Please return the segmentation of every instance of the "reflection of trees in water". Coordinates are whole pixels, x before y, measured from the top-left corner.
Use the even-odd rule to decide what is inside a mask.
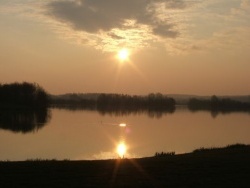
[[[95,108],[97,107],[90,108],[81,106],[65,105],[64,106],[60,106],[54,107],[53,108],[69,110],[74,111],[80,111],[78,110],[87,111],[96,111],[100,113],[102,115],[120,116],[137,115],[147,114],[150,118],[160,118],[164,115],[169,114],[171,114],[175,112],[175,107],[174,107],[170,109],[146,109],[142,108],[132,109],[114,108]]]
[[[18,110],[4,110],[0,111],[0,128],[3,129],[12,131],[17,133],[18,132],[26,133],[31,132],[37,131],[47,124],[46,123],[50,120],[50,112],[49,110],[45,108],[46,109],[32,110],[26,110],[22,109]]]
[[[170,113],[174,113],[175,109],[175,108],[171,109],[165,110],[145,109],[135,109],[131,110],[119,109],[97,109],[98,111],[101,115],[105,115],[107,114],[109,115],[120,116],[135,115],[146,114],[151,118],[160,118],[164,115]]]

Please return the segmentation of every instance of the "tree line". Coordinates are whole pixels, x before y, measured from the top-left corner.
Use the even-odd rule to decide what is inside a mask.
[[[138,96],[136,95],[132,96],[128,95],[112,94],[102,94],[98,97],[97,102],[97,109],[104,110],[117,110],[121,109],[134,110],[147,109],[150,111],[162,111],[169,110],[171,111],[175,109],[175,100],[172,98],[170,98],[159,93],[153,94],[155,93],[152,93],[146,96]]]
[[[214,95],[209,99],[201,99],[193,98],[189,100],[188,104],[188,108],[193,111],[202,110],[219,111],[223,112],[240,111],[250,111],[250,103],[233,100],[229,98],[218,98],[218,97]]]
[[[65,98],[55,97],[51,98],[51,107],[67,107],[73,109],[76,107],[87,109],[92,109],[97,110],[104,113],[104,112],[121,111],[119,112],[136,111],[141,111],[145,110],[152,111],[174,111],[175,107],[175,100],[159,93],[152,93],[146,96],[131,95],[119,94],[105,94],[103,93],[98,95],[95,99],[85,99],[80,97],[76,94],[71,94],[67,99]]]

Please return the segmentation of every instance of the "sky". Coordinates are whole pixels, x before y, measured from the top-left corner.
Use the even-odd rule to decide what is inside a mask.
[[[49,93],[53,94],[76,93],[117,93],[141,95],[156,92],[167,94],[225,95],[250,95],[250,0],[0,0],[0,83],[25,82],[37,83]],[[123,61],[118,54],[122,49],[127,51]]]

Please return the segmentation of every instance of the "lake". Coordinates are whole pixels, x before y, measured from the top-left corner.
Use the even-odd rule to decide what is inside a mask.
[[[165,152],[186,153],[202,147],[220,147],[235,143],[250,144],[250,114],[237,112],[228,114],[212,114],[207,111],[192,112],[183,108],[177,108],[174,113],[133,113],[117,114],[111,113],[103,114],[97,111],[54,109],[50,109],[49,114],[50,118],[42,124],[37,124],[43,126],[34,126],[33,130],[20,131],[16,129],[10,129],[6,128],[6,124],[13,122],[13,117],[6,121],[2,121],[0,132],[0,160],[8,160],[15,161],[31,159],[54,159],[61,160],[65,159],[76,160],[86,160],[105,159],[123,157],[143,157],[152,156],[157,152]],[[14,119],[23,120],[32,119],[32,121],[37,121],[37,117],[31,114],[29,118],[15,117]],[[119,157],[117,149],[120,153]]]

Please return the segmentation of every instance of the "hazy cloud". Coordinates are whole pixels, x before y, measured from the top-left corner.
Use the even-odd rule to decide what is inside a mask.
[[[250,10],[250,0],[242,0],[241,4],[241,8],[244,10]]]
[[[169,1],[165,1],[165,7],[171,9],[183,9],[187,7],[188,6],[189,6],[194,3],[194,1],[192,2],[193,1],[186,2],[182,0],[167,0]]]

